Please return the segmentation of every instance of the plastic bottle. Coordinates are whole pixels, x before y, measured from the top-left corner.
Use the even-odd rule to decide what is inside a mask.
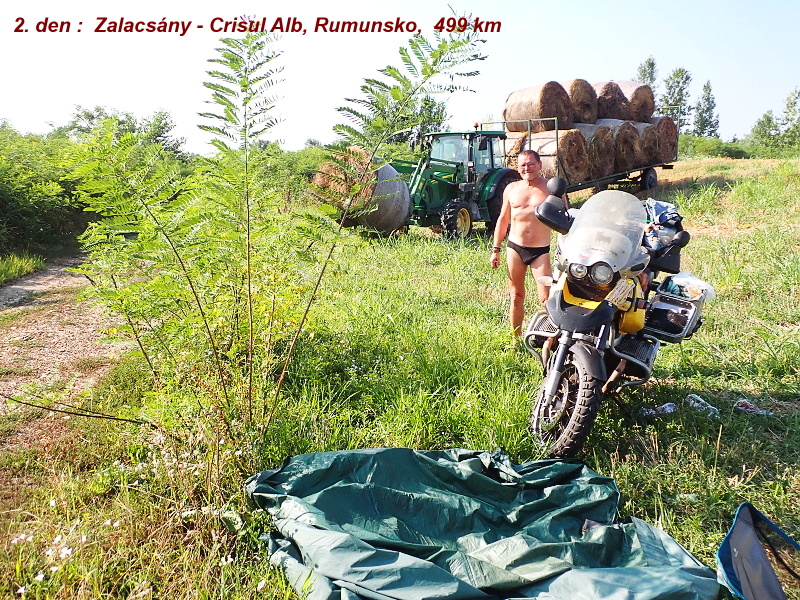
[[[677,409],[676,404],[669,402],[655,408],[642,408],[640,412],[641,416],[646,417],[655,417],[660,415],[664,415],[674,413]]]
[[[718,419],[720,415],[718,408],[710,404],[696,394],[689,394],[685,397],[684,401],[686,405],[699,412],[704,413],[708,418]]]

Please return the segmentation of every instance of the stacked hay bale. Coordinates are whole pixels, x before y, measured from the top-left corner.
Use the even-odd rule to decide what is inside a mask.
[[[652,117],[655,107],[652,90],[649,86],[632,81],[589,83],[581,78],[560,83],[552,82],[519,90],[509,95],[503,113],[503,119],[517,121],[505,125],[513,144],[508,152],[510,159],[507,166],[514,168],[516,164],[516,154],[523,149],[530,148],[539,152],[543,162],[543,175],[547,177],[556,173],[567,178],[569,183],[600,179],[616,173],[624,173],[644,167],[674,160],[677,146],[677,128],[669,117]],[[539,136],[543,132],[552,130],[555,124],[553,120],[539,121],[535,119],[558,119],[558,142],[554,134]],[[580,133],[585,145],[577,141],[576,133]],[[582,165],[578,164],[584,154],[586,163]],[[558,171],[559,162],[563,170]]]
[[[633,124],[638,133],[638,150],[636,162],[636,166],[645,166],[657,164],[661,162],[660,143],[656,127],[650,123],[634,122]]]
[[[540,156],[542,163],[542,175],[547,178],[559,175],[565,177],[569,183],[577,183],[588,179],[590,163],[588,156],[588,145],[586,140],[579,130],[575,129],[559,130],[557,138],[555,132],[548,131],[529,135],[523,132],[509,133],[509,140],[513,141],[509,154],[515,158],[507,166],[516,169],[516,156],[523,150],[527,149],[536,151]]]
[[[669,117],[652,117],[649,122],[655,126],[659,140],[659,147],[660,161],[665,162],[674,161],[677,155],[678,133],[677,126],[673,120]]]
[[[548,119],[543,121],[534,121],[530,123],[530,133],[537,133],[555,129],[555,121],[549,119],[557,118],[559,129],[569,129],[572,125],[572,107],[569,96],[562,86],[553,80],[542,85],[533,86],[511,93],[508,97],[502,114],[508,131],[515,132],[529,132],[529,121],[533,119]]]
[[[561,84],[569,96],[573,115],[573,123],[594,124],[598,118],[597,97],[594,87],[585,80],[581,79],[574,79]]]
[[[629,104],[628,100],[618,85],[612,81],[607,82],[595,83],[593,86],[597,94],[598,102],[598,119],[630,120]]]
[[[623,81],[621,82],[616,82],[620,90],[628,101],[628,107],[629,119],[635,122],[648,123],[655,109],[655,102],[652,90],[649,85],[631,81]]]
[[[639,135],[637,130],[631,121],[616,119],[598,119],[597,124],[609,127],[612,132],[614,140],[614,168],[613,172],[620,173],[633,169],[637,166],[637,161],[640,153],[639,146]]]
[[[589,162],[588,179],[600,179],[614,173],[615,143],[612,129],[605,125],[577,123],[574,127],[582,133],[587,142],[587,157]]]

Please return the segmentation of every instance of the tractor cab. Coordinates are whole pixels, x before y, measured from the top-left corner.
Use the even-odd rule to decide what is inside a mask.
[[[503,166],[502,160],[503,150],[500,145],[506,136],[503,131],[477,131],[433,133],[428,136],[431,159],[460,163],[462,176],[455,178],[460,179],[459,183],[477,184],[485,174]]]

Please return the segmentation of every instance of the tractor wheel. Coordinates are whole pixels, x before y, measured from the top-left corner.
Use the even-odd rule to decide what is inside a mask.
[[[458,200],[453,200],[446,205],[441,216],[442,231],[445,237],[450,238],[464,238],[471,232],[472,226],[472,218],[466,203]]]
[[[493,235],[501,211],[504,191],[507,186],[515,181],[519,180],[519,177],[512,174],[507,174],[500,180],[493,196],[487,200],[487,206],[489,218],[487,224],[487,229],[489,236]]]
[[[641,176],[641,190],[645,191],[656,188],[658,184],[658,178],[657,173],[655,169],[651,167],[644,170]]]

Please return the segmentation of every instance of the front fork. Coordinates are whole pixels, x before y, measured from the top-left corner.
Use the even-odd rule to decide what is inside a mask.
[[[544,386],[545,396],[545,402],[550,403],[557,393],[562,376],[568,350],[572,342],[572,332],[563,330],[558,340],[558,344],[555,354],[550,362]]]
[[[557,338],[550,338],[545,344],[543,358],[546,371],[544,385],[544,399],[547,403],[551,402],[558,392],[568,352],[577,341],[588,342],[590,346],[581,345],[586,351],[595,356],[595,360],[587,362],[595,366],[592,370],[592,376],[606,382],[607,387],[615,379],[621,375],[621,371],[613,373],[611,377],[607,379],[605,368],[602,361],[602,356],[609,344],[614,330],[610,324],[603,324],[595,337],[566,330],[562,330],[557,340],[557,346],[552,359],[544,358],[550,353],[546,345]]]

